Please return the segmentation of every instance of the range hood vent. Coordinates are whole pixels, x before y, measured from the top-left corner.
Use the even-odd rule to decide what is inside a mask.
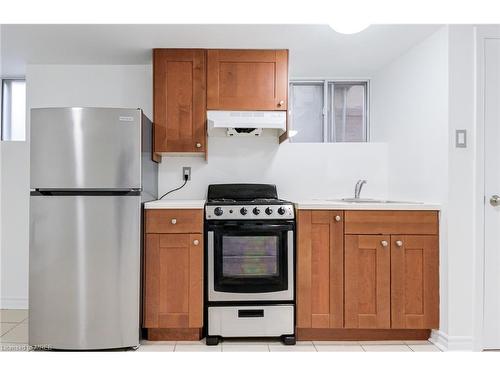
[[[208,129],[208,136],[258,136],[265,135],[278,136],[282,134],[286,131],[286,111],[207,111]]]

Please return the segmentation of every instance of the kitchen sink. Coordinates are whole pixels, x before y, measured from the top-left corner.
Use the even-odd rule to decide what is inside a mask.
[[[322,200],[335,202],[346,203],[373,203],[378,204],[376,203],[383,204],[423,204],[423,202],[404,201],[390,200],[375,199],[367,198],[344,198],[340,199],[319,199],[317,200]]]

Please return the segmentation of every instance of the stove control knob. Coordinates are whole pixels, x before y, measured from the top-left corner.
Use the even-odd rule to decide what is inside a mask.
[[[265,210],[265,212],[267,215],[271,215],[273,212],[273,210],[269,207],[268,206]]]
[[[221,216],[223,213],[223,211],[221,207],[216,207],[214,210],[214,214],[217,216]]]
[[[278,209],[278,213],[281,215],[283,215],[287,212],[286,211],[284,207],[280,207]]]
[[[256,215],[258,215],[260,213],[260,209],[256,207],[253,209],[253,213]]]
[[[240,209],[241,216],[242,215],[246,215],[248,211],[247,208],[243,207]]]

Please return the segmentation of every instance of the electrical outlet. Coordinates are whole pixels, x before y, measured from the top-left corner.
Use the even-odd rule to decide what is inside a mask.
[[[191,167],[183,167],[182,170],[182,175],[184,180],[185,178],[185,176],[187,176],[187,180],[191,180]]]

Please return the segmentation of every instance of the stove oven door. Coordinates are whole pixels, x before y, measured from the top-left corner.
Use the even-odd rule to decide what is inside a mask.
[[[294,294],[294,227],[292,221],[291,223],[246,222],[228,222],[217,224],[210,224],[207,235],[208,287],[208,301],[292,301]]]

